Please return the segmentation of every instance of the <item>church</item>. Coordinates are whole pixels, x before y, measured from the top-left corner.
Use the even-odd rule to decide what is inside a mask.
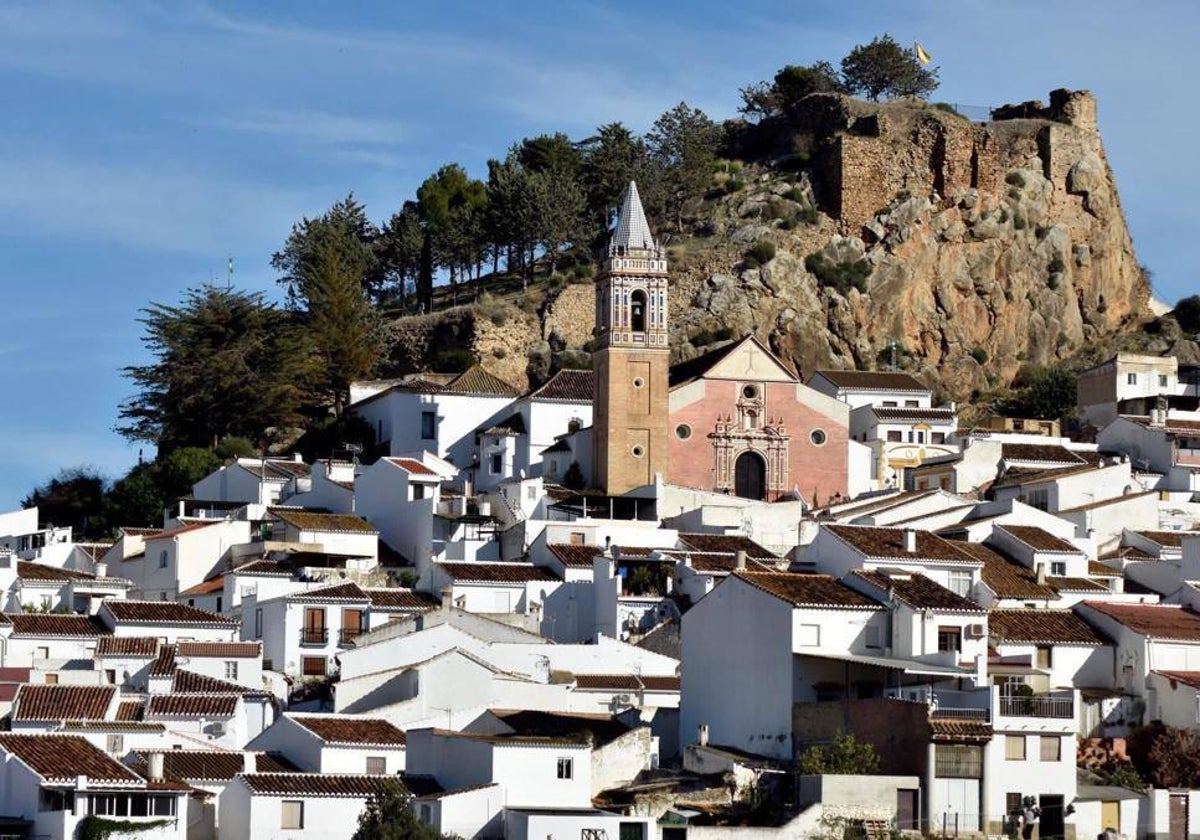
[[[666,483],[769,501],[798,496],[810,502],[847,494],[849,463],[849,406],[802,383],[795,373],[752,335],[672,367],[668,337],[668,258],[649,228],[635,183],[631,182],[624,196],[615,230],[601,260],[596,278],[593,426],[559,447],[575,459],[593,487],[615,496],[653,483],[659,474]]]

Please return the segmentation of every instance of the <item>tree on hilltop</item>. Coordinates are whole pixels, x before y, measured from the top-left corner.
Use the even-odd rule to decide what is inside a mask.
[[[385,280],[385,288],[403,305],[410,285],[421,300],[425,300],[421,286],[421,257],[426,238],[421,222],[419,209],[415,201],[406,201],[399,212],[395,213],[382,228],[379,239],[378,257]]]
[[[701,110],[680,102],[677,106],[661,115],[646,138],[651,155],[662,170],[666,196],[667,210],[675,219],[678,231],[683,231],[683,209],[695,199],[701,198],[712,180],[712,170],[722,138],[722,129]]]
[[[580,143],[584,153],[581,179],[586,196],[589,232],[593,244],[598,244],[606,235],[627,185],[632,180],[637,181],[644,208],[650,216],[656,216],[661,203],[659,195],[659,173],[650,157],[646,143],[620,122],[599,126],[596,134]]]
[[[106,533],[106,525],[99,513],[108,482],[98,471],[90,467],[78,466],[60,472],[44,484],[37,487],[21,501],[21,508],[37,507],[40,527],[55,526],[72,528],[76,539],[101,536]]]
[[[286,288],[289,300],[296,304],[306,296],[305,285],[310,275],[309,264],[316,256],[317,249],[323,244],[331,244],[342,251],[341,258],[356,275],[365,293],[372,299],[379,299],[384,278],[375,251],[380,232],[367,218],[365,207],[350,194],[333,204],[323,215],[312,219],[305,217],[295,224],[283,248],[272,256],[271,266],[281,273],[278,282]]]
[[[873,101],[878,101],[881,96],[892,97],[904,96],[925,97],[938,87],[937,69],[924,67],[913,52],[902,47],[888,33],[873,39],[869,44],[856,46],[841,61],[841,79],[850,92],[863,95]]]
[[[742,104],[738,110],[743,114],[755,120],[779,117],[794,118],[799,101],[813,93],[845,93],[846,89],[836,69],[826,61],[820,61],[808,66],[786,65],[777,72],[771,82],[759,82],[741,89]]]
[[[485,237],[484,221],[487,213],[487,190],[483,183],[470,177],[460,164],[454,163],[442,167],[422,183],[417,192],[417,204],[424,229],[429,236],[434,264],[447,270],[452,291],[457,303],[457,284],[481,264]]]

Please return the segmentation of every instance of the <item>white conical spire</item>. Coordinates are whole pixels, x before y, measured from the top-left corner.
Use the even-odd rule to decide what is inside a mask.
[[[636,182],[631,180],[624,195],[621,208],[611,243],[611,249],[657,251],[657,246],[650,230],[640,199]]]

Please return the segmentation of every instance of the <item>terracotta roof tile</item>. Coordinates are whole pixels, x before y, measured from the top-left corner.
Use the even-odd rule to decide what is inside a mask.
[[[18,560],[17,565],[17,576],[22,580],[57,581],[96,581],[95,575],[36,563]]]
[[[289,577],[293,574],[290,567],[276,561],[260,559],[239,566],[232,570],[231,574],[244,575],[257,575]]]
[[[147,718],[163,717],[170,718],[232,718],[236,712],[239,696],[231,694],[164,694],[151,696],[146,713]]]
[[[930,609],[954,612],[981,613],[985,611],[979,604],[944,587],[924,575],[918,574],[903,576],[892,576],[884,573],[856,570],[852,573],[858,578],[867,582],[884,594],[891,592],[900,601],[918,610]]]
[[[970,564],[974,565],[979,562],[976,558],[959,550],[956,543],[942,538],[928,531],[915,530],[915,552],[906,551],[906,529],[868,526],[840,525],[834,524],[822,526],[852,546],[866,557],[874,559],[909,560],[929,560]]]
[[[1059,576],[1047,576],[1047,584],[1060,592],[1106,592],[1110,589],[1103,584],[1086,578]]]
[[[1183,641],[1200,641],[1200,616],[1177,605],[1118,604],[1099,601],[1085,601],[1084,605],[1114,620],[1137,633],[1157,639]]]
[[[547,543],[547,547],[551,554],[557,558],[567,568],[592,568],[594,558],[604,553],[603,548],[595,545],[565,544],[558,543],[552,544]]]
[[[918,391],[925,392],[931,390],[907,373],[882,371],[834,370],[817,370],[816,373],[840,388],[848,390]]]
[[[1054,481],[1065,477],[1098,471],[1100,467],[1087,463],[1076,465],[1045,469],[1031,469],[1016,467],[1008,468],[991,486],[992,490],[1014,486],[1024,486]]]
[[[160,539],[172,538],[215,525],[224,520],[212,520],[214,521],[194,522],[171,529],[158,531],[142,535],[145,542]]]
[[[746,552],[748,557],[772,560],[779,559],[777,555],[757,543],[748,536],[736,534],[716,534],[678,533],[678,540],[683,548],[701,552],[734,553],[740,550]]]
[[[1099,645],[1106,644],[1106,639],[1079,616],[1072,611],[1049,609],[994,609],[988,614],[989,634],[991,644],[1009,643],[1018,644],[1055,643]]]
[[[482,366],[477,364],[462,373],[449,382],[443,390],[450,393],[473,394],[484,396],[500,396],[515,397],[519,396],[519,391],[511,385],[485,370]]]
[[[1200,688],[1200,671],[1185,671],[1157,670],[1152,672],[1165,677],[1174,683],[1178,682],[1193,688]]]
[[[986,743],[991,740],[993,733],[992,727],[987,721],[957,718],[937,717],[936,713],[929,721],[931,729],[932,740],[936,742],[981,743]]]
[[[1116,578],[1123,577],[1123,573],[1119,570],[1113,568],[1100,561],[1089,560],[1088,567],[1088,573],[1090,577],[1111,578]]]
[[[591,736],[593,744],[598,747],[608,744],[631,731],[632,727],[609,714],[573,713],[525,710],[489,709],[492,714],[513,730],[513,734],[521,736],[542,736],[551,737],[574,736],[583,733]]]
[[[0,748],[17,757],[47,781],[74,783],[78,776],[85,776],[90,782],[126,784],[135,787],[144,787],[142,778],[81,737],[72,735],[25,735],[0,733]]]
[[[1150,490],[1136,493],[1130,493],[1123,495],[1100,500],[1087,504],[1065,509],[1060,509],[1059,515],[1063,514],[1089,511],[1146,497],[1151,495],[1158,496],[1158,490]]]
[[[399,610],[406,611],[422,611],[437,608],[440,602],[430,594],[404,588],[372,588],[364,590],[371,604],[372,609],[387,611]]]
[[[323,602],[332,601],[361,603],[365,604],[369,602],[368,596],[356,583],[348,582],[293,593],[287,596],[287,602]]]
[[[351,533],[374,534],[378,533],[371,525],[360,517],[349,514],[334,514],[287,508],[271,507],[269,513],[284,522],[300,530],[333,533]]]
[[[386,460],[410,473],[417,475],[437,477],[437,473],[418,460],[411,458],[389,457]]]
[[[144,705],[142,701],[138,700],[123,700],[119,702],[115,717],[115,720],[119,722],[137,722],[143,720]]]
[[[385,785],[396,777],[373,775],[340,775],[317,773],[253,773],[239,776],[254,794],[269,796],[322,797],[342,797],[367,798],[382,790]]]
[[[526,563],[496,563],[468,562],[449,563],[439,562],[434,567],[442,570],[455,581],[469,582],[502,583],[524,583],[534,581],[554,581],[559,580],[551,572],[541,567]]]
[[[594,399],[595,381],[594,371],[588,370],[561,369],[539,388],[529,393],[526,398],[535,399],[590,402]]]
[[[406,733],[382,718],[358,717],[344,717],[332,715],[311,715],[289,714],[289,718],[327,744],[387,747],[396,748],[406,746]]]
[[[224,587],[224,579],[221,575],[201,582],[179,593],[179,597],[214,594],[223,591]]]
[[[891,407],[875,406],[871,409],[879,420],[915,422],[927,421],[949,423],[955,423],[958,415],[954,409],[937,407],[922,408],[908,407]]]
[[[254,693],[251,689],[238,684],[183,669],[177,669],[174,673],[172,681],[172,691],[176,694],[233,694],[240,695]]]
[[[595,690],[630,691],[646,690],[657,691],[679,691],[681,678],[673,676],[650,676],[631,674],[576,674],[575,679],[576,687],[580,689]]]
[[[982,581],[1001,599],[1040,600],[1058,600],[1060,596],[1052,586],[1037,583],[1037,577],[1033,571],[989,547],[980,543],[956,542],[960,550],[972,555],[983,562]]]
[[[1178,548],[1182,547],[1182,537],[1189,533],[1195,536],[1197,532],[1193,532],[1172,530],[1146,530],[1134,532],[1147,539],[1163,547]]]
[[[1086,460],[1060,444],[1010,443],[1001,443],[1001,458],[1006,461],[1059,463],[1066,464],[1083,464]]]
[[[525,434],[527,430],[522,416],[518,413],[514,413],[493,425],[480,430],[480,434],[496,436],[517,436]]]
[[[163,774],[166,778],[192,782],[228,781],[245,770],[246,757],[239,751],[197,750],[165,750],[163,754]],[[281,772],[297,772],[296,767],[280,755],[263,752],[254,752],[256,772],[270,773]],[[140,773],[146,773],[146,753],[136,753],[129,764]]]
[[[1067,541],[1052,534],[1039,527],[1031,526],[1023,526],[1005,523],[996,526],[1037,551],[1042,551],[1082,553],[1081,550]]]
[[[845,585],[830,575],[781,572],[737,571],[730,579],[740,580],[796,607],[811,607],[845,609],[882,609],[878,603]]]
[[[180,641],[176,647],[177,655],[181,657],[196,658],[220,658],[225,659],[248,658],[258,658],[262,652],[262,643],[257,641],[227,642],[212,642]]]
[[[96,657],[147,658],[156,658],[159,652],[159,642],[157,638],[151,637],[124,637],[108,636],[100,639],[97,644],[96,651]]]
[[[118,623],[131,623],[233,627],[238,624],[234,619],[178,603],[159,601],[143,601],[108,599],[103,602],[102,609],[107,610]]]
[[[160,648],[158,657],[152,664],[148,674],[149,677],[169,677],[173,675],[176,669],[175,654],[175,646],[171,645],[164,645]]]
[[[15,699],[12,715],[13,722],[81,720],[102,720],[107,717],[109,708],[118,690],[111,686],[88,686],[33,684],[20,686]]]
[[[14,635],[21,636],[36,636],[84,638],[110,635],[110,631],[94,616],[42,614],[24,614],[15,613],[7,615],[8,621],[12,624]]]

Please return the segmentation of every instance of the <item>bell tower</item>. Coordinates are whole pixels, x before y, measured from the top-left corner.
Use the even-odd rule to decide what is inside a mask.
[[[593,438],[593,482],[611,496],[654,482],[656,473],[667,473],[669,357],[667,318],[668,267],[665,254],[651,234],[635,183],[631,181],[624,195],[617,224],[596,275],[595,378]]]

